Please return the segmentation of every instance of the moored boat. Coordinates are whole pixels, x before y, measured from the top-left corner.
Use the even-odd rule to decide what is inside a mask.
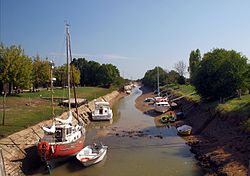
[[[160,119],[161,123],[172,123],[176,121],[176,117],[173,115],[164,115],[166,116],[162,116]]]
[[[178,126],[177,130],[180,135],[190,135],[192,131],[192,127],[188,125],[183,125],[179,127]]]
[[[102,144],[98,145],[94,143],[93,145],[89,145],[82,149],[76,156],[77,160],[81,162],[84,166],[89,166],[97,163],[101,161],[102,161],[105,156],[107,152],[107,149],[108,147]]]
[[[42,161],[46,162],[47,166],[50,171],[51,165],[59,160],[63,160],[68,158],[68,157],[76,155],[84,146],[85,136],[85,129],[82,121],[78,118],[78,114],[77,105],[76,106],[76,122],[73,122],[73,116],[71,110],[71,103],[68,104],[68,115],[67,119],[54,118],[54,107],[52,110],[53,117],[52,121],[52,125],[49,127],[42,127],[44,135],[38,142],[37,147],[38,153]],[[69,28],[66,24],[66,37],[67,55],[68,77],[68,98],[69,102],[70,102],[70,74],[72,70],[70,68],[70,64],[72,56],[71,57],[70,41]],[[53,80],[52,76],[53,64],[51,70],[51,93],[52,107],[53,107]],[[75,86],[73,84],[74,90],[75,94]],[[76,101],[76,94],[75,96],[75,103]]]
[[[154,110],[157,112],[163,113],[167,112],[170,108],[170,106],[168,102],[158,102],[154,104]]]
[[[100,102],[95,102],[95,108],[92,112],[92,120],[112,120],[113,115],[112,108],[111,110],[109,102],[99,101]]]

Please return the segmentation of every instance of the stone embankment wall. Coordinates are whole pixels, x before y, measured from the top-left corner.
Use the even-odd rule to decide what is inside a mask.
[[[32,175],[32,169],[33,165],[39,161],[34,160],[35,155],[34,152],[36,151],[34,146],[42,136],[43,134],[42,126],[51,126],[51,120],[47,120],[39,123],[24,130],[15,133],[7,137],[0,140],[0,149],[2,149],[6,174],[6,175],[11,176]],[[83,105],[78,108],[79,115],[86,125],[90,123],[89,115],[94,108],[94,101],[90,101],[87,105]],[[121,94],[117,91],[113,91],[113,92],[97,99],[97,101],[103,100],[111,103]],[[67,111],[60,116],[60,118],[65,119],[67,118]],[[24,167],[25,164],[28,167]],[[33,160],[34,162],[30,161]],[[39,160],[39,158],[36,159]]]

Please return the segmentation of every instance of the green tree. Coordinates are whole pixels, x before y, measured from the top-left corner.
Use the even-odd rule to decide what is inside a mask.
[[[171,70],[171,71],[167,73],[168,77],[168,83],[177,83],[178,80],[180,76],[181,75],[177,74],[179,73],[173,70]]]
[[[147,71],[142,79],[142,83],[146,86],[153,87],[153,88],[157,88],[157,67],[153,68],[155,69],[149,70]],[[161,85],[165,85],[167,83],[168,77],[167,73],[160,67],[159,68],[159,84]]]
[[[33,88],[38,88],[38,87],[49,83],[50,81],[50,73],[51,67],[47,58],[44,60],[41,59],[39,55],[37,55],[34,60],[33,63]]]
[[[2,43],[0,46],[0,59],[0,80],[1,80],[3,84],[8,82],[9,86],[9,93],[11,93],[13,89],[13,87],[24,88],[30,88],[30,87],[32,83],[32,59],[24,54],[24,50],[19,46],[17,46],[13,45],[9,47],[4,47]]]
[[[65,64],[61,66],[55,68],[54,74],[56,79],[55,85],[58,86],[62,86],[62,87],[67,85],[68,81],[67,76],[67,64]],[[71,82],[73,81],[73,77],[72,76],[74,75],[75,84],[78,85],[80,84],[80,75],[81,75],[79,70],[72,64],[71,65]]]
[[[202,97],[215,99],[224,98],[235,94],[237,90],[245,88],[245,83],[247,79],[246,73],[247,71],[247,58],[239,53],[233,50],[215,49],[210,52],[206,53],[203,58],[193,80],[194,85],[197,91]]]
[[[84,58],[77,58],[79,59],[74,58],[72,62],[72,63],[80,72],[80,85],[83,86],[87,85],[89,81],[88,78],[87,69],[88,71],[88,61]]]
[[[191,51],[189,58],[189,66],[188,70],[190,75],[190,79],[191,83],[193,82],[193,78],[201,60],[201,57],[200,50],[198,49]]]
[[[106,87],[110,87],[111,85],[112,84],[118,81],[119,81],[120,76],[119,71],[114,65],[110,64],[103,64],[99,67],[97,75],[97,81],[99,85]]]

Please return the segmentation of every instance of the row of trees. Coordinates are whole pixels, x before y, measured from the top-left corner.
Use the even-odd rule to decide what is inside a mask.
[[[250,88],[250,64],[247,63],[247,58],[240,53],[233,50],[217,49],[213,49],[212,51],[205,53],[202,58],[199,49],[191,52],[189,59],[189,69],[191,84],[193,84],[198,92],[203,98],[208,99],[216,99],[229,97],[238,93],[238,94]]]
[[[150,70],[147,71],[142,79],[142,83],[146,86],[152,87],[155,88],[157,87],[157,78],[159,72],[159,83],[160,85],[164,85],[172,83],[182,83],[182,77],[177,71],[173,70],[169,71],[169,72],[160,67],[155,67],[154,69]]]
[[[197,92],[202,98],[207,99],[217,99],[229,97],[238,94],[247,90],[250,92],[250,64],[247,63],[247,58],[240,53],[233,50],[218,49],[214,49],[209,52],[205,53],[202,58],[199,48],[198,50],[191,51],[189,58],[189,65],[188,69],[190,76],[190,83],[195,87]],[[159,75],[160,85],[165,85],[170,83],[174,83],[185,84],[185,77],[184,77],[186,66],[183,61],[179,61],[174,65],[174,69],[168,72],[163,69],[159,67]],[[152,70],[148,70],[142,80],[142,83],[147,86],[153,87],[157,87],[157,66]]]
[[[80,85],[83,86],[98,86],[109,87],[112,85],[120,86],[119,85],[123,84],[124,80],[120,75],[120,73],[116,66],[115,66],[111,64],[99,64],[98,62],[92,61],[88,61],[84,58],[79,58],[77,59],[73,59],[72,63],[80,72],[81,76],[80,81]]]
[[[7,84],[9,85],[9,93],[11,93],[14,88],[22,89],[27,88],[29,89],[33,87],[33,89],[40,87],[46,87],[49,85],[51,76],[50,74],[52,66],[48,59],[48,58],[43,59],[38,55],[33,59],[25,54],[23,49],[19,46],[14,46],[6,47],[2,44],[0,44],[0,89]],[[76,85],[87,86],[103,86],[108,87],[113,84],[118,85],[122,84],[125,81],[120,76],[119,71],[114,65],[110,64],[100,64],[96,62],[92,61],[88,61],[83,58],[78,59],[74,59],[71,64],[72,71],[75,81]],[[67,85],[67,66],[65,65],[53,68],[53,77],[57,78],[54,84],[56,86],[63,86]]]

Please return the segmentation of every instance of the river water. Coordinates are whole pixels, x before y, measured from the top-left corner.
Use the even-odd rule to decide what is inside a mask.
[[[156,127],[155,121],[154,117],[144,114],[135,108],[135,99],[143,93],[138,88],[134,88],[132,94],[118,101],[113,107],[114,116],[112,123],[106,122],[92,122],[90,126],[87,128],[86,145],[100,141],[109,147],[107,154],[103,161],[95,165],[88,167],[83,166],[74,158],[56,167],[52,171],[51,175],[61,176],[65,175],[80,176],[150,176],[154,175],[159,176],[199,176],[204,174],[197,165],[192,153],[189,151],[190,147],[186,145],[184,140],[178,136],[175,127]]]

